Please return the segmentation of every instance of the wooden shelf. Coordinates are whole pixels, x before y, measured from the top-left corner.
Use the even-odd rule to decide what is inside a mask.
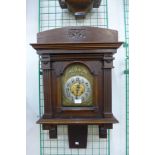
[[[74,125],[78,124],[89,125],[96,125],[111,124],[118,123],[118,120],[114,117],[110,118],[95,118],[97,119],[91,118],[81,118],[83,119],[76,118],[78,119],[74,118],[75,119],[71,118],[69,118],[63,119],[65,118],[60,118],[46,119],[42,118],[37,121],[38,124],[44,124],[59,125],[69,125],[74,124]]]

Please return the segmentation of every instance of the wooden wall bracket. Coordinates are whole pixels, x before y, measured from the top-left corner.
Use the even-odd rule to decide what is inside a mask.
[[[72,148],[86,148],[87,144],[87,137],[88,129],[88,125],[68,125],[68,129],[69,143],[69,147]],[[49,130],[49,138],[52,139],[57,138],[57,125],[51,125],[47,124],[45,125],[44,123],[43,128],[43,130]],[[108,129],[112,129],[112,128],[111,124],[106,124],[108,125],[99,125],[99,138],[107,138],[107,131]]]
[[[48,125],[43,124],[43,127],[42,125],[43,130],[49,130],[49,137],[50,139],[54,139],[57,138],[57,125],[52,125],[46,124]]]
[[[104,125],[99,125],[99,137],[102,138],[107,138],[107,131],[108,129],[112,129],[113,128],[113,124],[102,124]]]
[[[80,18],[84,18],[87,12],[91,10],[93,8],[99,8],[101,1],[102,0],[59,0],[60,7],[63,9],[67,9],[67,8],[72,12],[73,12],[75,16],[77,19]]]
[[[99,138],[107,138],[107,128],[106,130],[103,126],[99,126]]]
[[[69,147],[72,148],[86,148],[87,146],[87,138],[88,126],[86,125],[68,125],[68,129],[69,143]]]

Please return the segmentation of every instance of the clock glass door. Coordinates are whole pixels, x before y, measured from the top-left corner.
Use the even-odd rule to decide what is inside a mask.
[[[88,68],[84,65],[79,63],[73,63],[66,68],[62,77],[62,105],[65,106],[75,106],[73,107],[80,106],[93,106],[93,77],[90,72]]]

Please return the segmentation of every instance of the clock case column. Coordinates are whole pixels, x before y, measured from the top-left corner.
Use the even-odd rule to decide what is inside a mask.
[[[113,55],[117,52],[117,48],[121,46],[122,42],[118,42],[118,32],[114,30],[100,28],[90,27],[65,27],[63,28],[55,29],[42,32],[38,33],[37,38],[39,43],[35,44],[31,44],[37,51],[41,58],[41,64],[43,71],[44,97],[44,115],[36,122],[43,125],[43,129],[48,130],[50,134],[50,138],[57,138],[57,125],[68,125],[69,143],[71,148],[85,148],[87,143],[87,125],[99,125],[99,138],[107,138],[107,129],[112,129],[114,123],[118,123],[117,119],[113,116],[112,109],[112,80],[111,71],[113,67]],[[98,110],[90,110],[91,108],[84,107],[76,108],[71,107],[68,113],[67,112],[68,117],[62,113],[62,109],[66,109],[59,103],[61,97],[60,95],[61,90],[55,91],[57,87],[59,89],[57,80],[63,73],[64,64],[75,63],[75,62],[84,64],[89,68],[95,78],[97,77],[99,84],[95,86],[95,93],[97,97],[95,105]],[[72,140],[73,134],[74,132],[74,137]],[[86,108],[88,112],[85,112]],[[90,63],[88,66],[88,62]],[[55,65],[60,64],[62,65]]]
[[[50,56],[51,55],[45,54],[43,55],[42,55],[40,59],[41,63],[41,68],[43,72],[43,82],[44,88],[43,86],[44,102],[44,115],[41,117],[45,119],[50,119],[54,117],[54,104],[51,103],[54,103],[54,98],[51,96],[53,96],[55,92],[54,90],[54,85],[53,80],[54,76],[51,75],[53,75],[52,62]],[[43,131],[44,130],[49,130],[49,137],[52,138],[57,138],[57,125],[47,124],[42,124]],[[52,85],[53,87],[51,87]]]

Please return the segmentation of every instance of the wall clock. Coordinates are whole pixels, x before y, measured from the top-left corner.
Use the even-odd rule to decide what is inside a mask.
[[[99,138],[107,138],[107,129],[112,129],[114,123],[118,123],[118,120],[113,116],[112,109],[112,72],[114,56],[113,55],[117,52],[117,48],[121,46],[122,42],[118,42],[118,32],[114,30],[92,27],[65,27],[41,32],[37,34],[37,44],[31,44],[37,51],[40,56],[41,63],[41,67],[43,71],[44,97],[44,115],[36,122],[42,125],[44,130],[49,130],[50,138],[57,138],[57,125],[68,125],[69,144],[70,148],[87,148],[87,129],[88,125],[99,125]]]

